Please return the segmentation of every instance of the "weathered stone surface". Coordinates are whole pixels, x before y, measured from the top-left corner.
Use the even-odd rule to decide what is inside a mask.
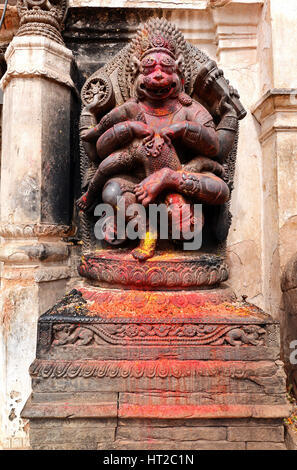
[[[235,418],[273,418],[288,417],[290,413],[290,408],[286,405],[243,405],[237,404],[239,405],[191,405],[175,406],[145,405],[141,406],[135,405],[122,405],[119,409],[119,417],[128,419],[133,418],[155,418],[159,419],[190,418],[212,418],[216,419]]]
[[[297,375],[297,367],[294,363],[296,358],[296,348],[295,343],[297,336],[297,258],[297,254],[295,254],[286,265],[282,277],[283,300],[284,317],[282,323],[282,353],[286,367],[286,371],[288,376],[288,383],[292,385],[294,394],[297,398],[297,383],[296,379]]]
[[[166,449],[171,450],[245,450],[246,446],[244,442],[211,441],[187,441],[157,440],[142,441],[120,440],[113,443],[109,443],[108,447],[105,447],[106,443],[98,444],[97,450],[162,450]]]
[[[201,346],[195,345],[185,348],[182,346],[163,346],[159,345],[145,346],[136,346],[132,345],[125,349],[125,360],[151,360],[164,359],[171,357],[177,360],[220,360],[233,361],[239,359],[242,361],[253,361],[278,360],[280,357],[280,347],[266,346],[259,347],[255,346],[242,348],[231,346],[224,346],[224,348],[213,346]],[[74,360],[87,359],[93,360],[99,357],[105,360],[121,360],[123,357],[123,346],[111,346],[103,344],[92,347],[82,348],[79,349],[72,345],[67,346],[51,347],[50,357],[58,360],[61,356]],[[39,357],[47,357],[43,350],[39,350]]]
[[[267,442],[247,442],[247,446],[246,449],[249,450],[287,450],[285,443]]]
[[[65,329],[62,323],[57,322],[57,314],[52,325],[50,314],[39,322],[39,358],[30,366],[35,399],[25,407],[24,415],[39,423],[41,416],[47,416],[57,429],[58,416],[63,420],[69,416],[83,419],[84,428],[88,429],[87,423],[101,417],[104,424],[98,425],[98,439],[97,444],[99,449],[183,449],[245,449],[247,436],[228,441],[227,436],[228,429],[257,429],[260,425],[266,429],[270,426],[279,432],[281,418],[289,413],[285,395],[285,379],[281,362],[271,360],[272,351],[278,349],[278,324],[266,323],[266,351],[270,360],[251,361],[248,351],[260,351],[261,347],[247,344],[235,347],[227,346],[228,351],[233,348],[234,361],[227,361],[224,349],[223,360],[211,360],[211,352],[223,350],[222,345],[209,347],[204,354],[205,360],[187,360],[188,351],[193,348],[178,347],[181,360],[172,359],[172,354],[177,348],[163,347],[163,351],[171,352],[171,359],[161,359],[161,347],[144,347],[140,343],[139,350],[145,351],[148,361],[139,355],[136,360],[98,360],[103,350],[101,344],[89,344],[90,333],[80,328],[76,341],[76,323],[99,332],[109,323],[85,321],[85,315],[78,315],[75,319],[74,328]],[[104,438],[102,431],[112,417],[117,420],[115,438]],[[129,356],[129,351],[134,347],[121,345],[118,349],[121,358]],[[131,319],[119,319],[116,328],[131,325]],[[78,434],[74,446],[85,445],[82,434]],[[107,343],[104,350],[113,354],[117,346]],[[67,448],[68,436],[61,440],[61,448]],[[72,360],[81,354],[92,358],[84,360]],[[62,329],[57,328],[57,334],[53,334],[53,325],[62,325]],[[48,445],[56,448],[50,434]],[[61,431],[71,429],[70,424],[62,427]],[[157,360],[152,359],[159,349],[159,356]],[[139,323],[135,323],[133,332],[137,331]],[[156,323],[157,332],[161,323]],[[36,441],[34,446],[43,446]],[[144,325],[150,325],[148,318]],[[69,339],[69,344],[62,344]]]
[[[119,402],[120,406],[123,404],[143,404],[150,403],[150,405],[163,405],[161,404],[174,405],[178,404],[181,405],[199,405],[214,404],[214,397],[212,393],[196,393],[194,392],[190,394],[185,392],[163,392],[162,396],[156,392],[152,391],[149,393],[144,393],[140,394],[134,393],[119,393]],[[243,405],[248,404],[287,404],[285,394],[273,394],[255,393],[251,394],[247,393],[217,393],[215,399],[216,404],[222,404],[235,405],[239,403]]]
[[[49,428],[49,427],[44,428],[42,427],[35,428],[34,425],[30,426],[30,442],[32,447],[35,448],[35,443],[38,445],[42,444],[46,449],[46,445],[54,443],[58,447],[68,442],[73,442],[77,450],[81,444],[85,446],[86,442],[91,448],[96,449],[97,443],[101,441],[109,441],[114,440],[115,431],[115,427],[110,428],[106,427],[94,427],[90,421],[89,426],[82,429],[72,426],[71,429],[63,429],[62,433],[58,427]]]
[[[40,318],[38,329],[37,358],[58,360],[62,357],[70,361],[83,359],[94,360],[98,358],[105,360],[134,360],[138,361],[170,358],[178,360],[190,360],[254,361],[279,360],[279,325],[268,316],[251,305],[245,304],[241,307],[236,303],[226,310],[225,304],[207,309],[204,304],[209,294],[209,290],[195,293],[191,291],[175,293],[162,291],[156,292],[127,291],[121,292],[109,290],[100,291],[88,288],[89,299],[84,293],[86,289],[72,291]],[[191,315],[185,315],[181,318],[175,315],[155,315],[154,310],[160,301],[170,303],[175,309],[177,305],[184,305],[183,312],[187,306]],[[138,312],[131,312],[131,316],[116,316],[116,300],[120,295],[122,303],[137,297]],[[148,300],[152,303],[151,315],[142,315],[140,306]],[[229,295],[225,288],[215,290],[213,296]],[[95,316],[97,306],[101,308],[102,313]],[[199,307],[193,306],[198,301]]]
[[[135,289],[140,288],[152,290],[167,289],[170,296],[170,290],[191,288],[193,289],[201,286],[208,287],[214,286],[224,282],[228,279],[228,268],[223,255],[214,254],[203,251],[195,253],[193,257],[192,252],[182,251],[175,251],[166,253],[166,257],[162,257],[162,251],[159,256],[153,257],[141,265],[133,257],[129,249],[123,250],[119,253],[109,250],[103,249],[85,253],[82,258],[78,269],[80,275],[90,279],[95,286],[106,287],[114,287],[124,289],[127,285],[131,288]],[[127,310],[125,303],[118,306],[118,311]],[[83,293],[87,295],[88,289],[83,289]],[[168,307],[165,303],[163,309],[167,311]],[[230,298],[230,294],[226,293],[224,297]],[[194,290],[194,295],[200,293]],[[203,276],[198,275],[203,271]],[[174,277],[171,275],[174,269]],[[210,291],[210,303],[212,295]],[[142,310],[145,310],[145,306],[142,306]],[[188,295],[184,293],[185,298]],[[134,305],[134,309],[138,307]]]
[[[32,425],[35,430],[46,428],[59,428],[61,433],[64,430],[88,428],[100,429],[103,428],[116,428],[118,424],[118,418],[95,418],[91,419],[77,418],[69,417],[64,419],[56,418],[42,419],[35,418],[32,421]]]
[[[285,442],[288,450],[297,450],[297,432],[293,430],[290,426],[286,425],[285,428]]]
[[[281,283],[281,287],[284,293],[292,289],[296,289],[297,287],[297,252],[295,255],[291,257],[291,258],[286,265],[283,272]]]
[[[50,442],[46,444],[44,444],[38,440],[38,437],[34,443],[34,448],[32,445],[32,450],[81,450],[79,451],[86,450],[96,450],[97,448],[96,443],[95,445],[93,441],[90,441],[90,442],[86,440],[78,443],[71,440],[68,442],[58,443],[54,442]],[[103,449],[107,448],[108,444],[103,444]]]
[[[32,403],[30,398],[29,398],[22,413],[22,417],[31,419],[44,417],[51,418],[60,418],[64,419],[73,418],[108,418],[117,416],[117,404],[115,403],[75,403],[61,403],[57,402],[45,403]]]
[[[256,241],[251,239],[238,242],[230,243],[227,248],[228,264],[230,267],[229,282],[237,293],[241,295],[247,295],[249,299],[258,299],[256,303],[261,305],[261,299],[257,298],[261,295],[259,287],[261,282],[261,271],[255,271],[255,267],[260,263],[261,253],[259,252],[259,248]],[[242,270],[242,266],[246,267]],[[231,233],[231,239],[233,238]]]
[[[231,419],[233,418],[225,419],[193,419],[188,417],[183,419],[149,419],[150,426],[155,427],[180,427],[178,426],[187,427],[187,426],[194,427],[200,427],[204,426],[209,427],[238,427],[248,427],[246,426],[255,427],[262,426],[277,427],[283,425],[283,418],[275,419],[245,419],[239,418]],[[122,427],[126,426],[131,427],[144,427],[148,426],[148,421],[145,419],[123,419],[119,417],[118,420],[118,426]]]
[[[87,361],[70,362],[66,361],[57,361],[35,360],[30,369],[35,392],[45,392],[49,390],[60,391],[72,390],[77,392],[88,391],[114,391],[118,392],[154,390],[194,392],[223,393],[227,391],[231,393],[244,393],[248,392],[278,394],[285,386],[285,376],[282,370],[282,365],[267,361],[251,362],[205,361],[175,361],[171,360],[147,361]]]
[[[43,403],[47,402],[49,403],[54,402],[59,403],[69,403],[71,402],[75,404],[80,403],[116,403],[118,400],[118,392],[88,392],[80,393],[70,392],[56,393],[52,391],[48,391],[47,393],[39,393],[33,392],[31,396],[31,401],[38,403]]]
[[[271,442],[283,442],[284,438],[284,427],[280,426],[272,428],[270,427],[264,427],[260,426],[256,428],[246,427],[229,427],[227,431],[227,439],[230,441],[255,441],[266,442],[264,441]]]
[[[154,439],[158,440],[183,441],[197,441],[201,440],[214,441],[221,441],[226,440],[226,428],[222,427],[172,427],[160,428],[151,426],[149,422],[148,422],[147,426],[137,427],[123,426],[118,427],[116,435],[116,440],[133,440],[137,441],[154,440]]]
[[[284,292],[283,296],[286,312],[286,314],[295,317],[295,321],[297,322],[296,318],[297,316],[297,288],[294,288]]]

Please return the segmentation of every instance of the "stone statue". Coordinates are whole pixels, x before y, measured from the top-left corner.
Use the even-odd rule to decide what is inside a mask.
[[[119,197],[124,203],[123,208],[137,202],[146,207],[152,202],[165,203],[172,226],[180,224],[182,213],[183,234],[191,234],[195,221],[192,208],[188,212],[184,209],[194,203],[201,203],[206,206],[222,206],[223,210],[203,215],[201,225],[207,223],[211,226],[217,241],[221,242],[226,237],[230,221],[226,207],[232,187],[234,161],[229,161],[235,144],[239,120],[245,115],[236,90],[229,86],[222,73],[207,56],[186,42],[175,26],[162,19],[152,19],[141,26],[130,44],[120,52],[116,58],[89,78],[82,90],[83,103],[87,106],[82,110],[81,127],[83,186],[86,190],[77,203],[80,210],[86,213],[82,225],[91,217],[90,213],[100,201],[110,204],[117,210]],[[154,256],[157,244],[158,233],[150,233],[148,229],[145,237],[132,252],[134,258],[144,261]],[[105,241],[111,245],[117,245],[126,241],[116,239],[116,225],[114,219],[107,222],[105,230]]]

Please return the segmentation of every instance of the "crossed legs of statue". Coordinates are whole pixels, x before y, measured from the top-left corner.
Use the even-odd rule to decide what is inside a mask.
[[[189,197],[193,201],[210,204],[222,204],[229,199],[229,189],[226,184],[218,175],[223,176],[224,171],[221,165],[210,159],[203,157],[196,157],[181,170],[175,171],[168,168],[164,168],[148,176],[141,182],[136,184],[136,180],[129,182],[129,187],[124,188],[122,183],[127,181],[128,177],[107,179],[112,175],[124,170],[133,165],[134,159],[133,155],[125,150],[113,154],[106,158],[99,166],[95,175],[89,185],[88,191],[76,202],[80,209],[86,210],[94,204],[103,185],[108,180],[103,189],[102,196],[103,201],[117,208],[117,197],[121,197],[125,207],[138,201],[145,207],[156,200],[159,194],[165,190],[167,194],[164,202],[167,206],[172,225],[183,223],[182,233],[191,231],[192,219],[192,214],[185,206],[189,207],[185,198]],[[132,255],[139,260],[146,260],[154,255],[157,241],[157,231],[147,230],[145,236],[141,241],[139,247],[132,251]],[[110,220],[106,225],[105,240],[114,245],[116,238],[114,234],[115,224],[114,220]],[[117,245],[125,240],[116,241]],[[173,203],[176,209],[170,209]]]
[[[146,207],[155,200],[164,189],[173,190],[178,192],[169,192],[165,198],[165,203],[168,207],[168,213],[173,228],[178,224],[182,234],[187,236],[192,233],[192,229],[195,222],[201,230],[204,222],[203,215],[201,221],[193,221],[193,210],[185,198],[189,197],[198,203],[218,204],[222,204],[229,199],[229,189],[226,183],[222,179],[210,172],[196,173],[188,171],[186,167],[180,171],[175,171],[165,168],[144,179],[142,182],[136,185],[134,190],[138,200]],[[141,241],[140,246],[132,253],[134,257],[143,260],[147,259],[153,256],[156,245],[156,234],[147,232],[145,239]]]
[[[198,173],[190,171],[185,168],[182,170],[176,171],[164,168],[145,178],[142,182],[137,184],[134,191],[138,201],[142,203],[145,207],[154,201],[163,190],[175,191],[182,195],[190,197],[193,201],[198,202],[212,204],[222,204],[228,201],[229,197],[229,189],[226,183],[219,177],[209,172]]]
[[[95,174],[89,184],[88,189],[77,201],[76,203],[80,210],[87,211],[91,209],[98,199],[101,190],[108,179],[113,175],[129,170],[134,162],[134,158],[133,154],[128,151],[123,150],[118,152],[113,153],[104,159],[100,164],[97,169]]]

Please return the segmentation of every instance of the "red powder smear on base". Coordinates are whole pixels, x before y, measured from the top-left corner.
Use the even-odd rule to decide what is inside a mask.
[[[106,318],[125,317],[133,318],[146,317],[152,318],[179,317],[198,317],[217,316],[222,317],[239,316],[243,317],[255,315],[259,316],[259,312],[257,308],[239,303],[231,303],[227,302],[217,303],[213,303],[205,297],[200,300],[201,305],[199,305],[199,296],[177,294],[173,295],[161,294],[153,294],[150,292],[128,291],[120,292],[109,291],[93,292],[86,289],[81,289],[83,296],[87,301],[88,315],[93,316],[98,316]]]

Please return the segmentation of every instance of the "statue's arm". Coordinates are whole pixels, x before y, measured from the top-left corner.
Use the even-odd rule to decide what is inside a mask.
[[[144,138],[150,138],[154,136],[154,131],[149,128],[147,124],[139,121],[125,121],[116,124],[105,132],[97,141],[96,147],[99,158],[103,159],[115,151],[123,148],[130,144],[135,138],[143,139]]]
[[[96,162],[98,163],[99,162],[98,153],[97,155],[96,145],[92,142],[86,142],[82,140],[82,144],[85,151],[90,161],[96,163]]]
[[[135,119],[140,112],[139,106],[136,102],[131,100],[127,102],[122,105],[115,108],[111,111],[102,117],[98,124],[93,127],[89,129],[84,130],[81,134],[81,138],[84,142],[95,143],[101,135],[118,123],[126,121]]]
[[[236,112],[233,107],[228,101],[228,97],[224,97],[220,104],[220,114],[222,118],[216,129],[211,116],[202,106],[196,103],[191,111],[189,110],[185,120],[175,123],[166,128],[162,129],[161,134],[167,140],[173,140],[177,138],[188,148],[195,150],[199,154],[212,158],[222,163],[226,158],[232,149],[238,126],[238,120]]]
[[[216,129],[217,134],[219,142],[219,151],[216,158],[220,163],[223,163],[229,154],[232,149],[236,135],[238,127],[238,119],[237,114],[232,105],[228,103],[227,98],[224,98],[221,103],[220,106],[222,118]]]
[[[161,134],[163,138],[173,140],[177,138],[187,147],[194,150],[198,153],[210,157],[214,157],[218,155],[219,151],[219,139],[214,127],[204,125],[193,120],[186,120],[172,124],[166,128],[162,129]]]
[[[141,110],[138,104],[135,100],[130,100],[122,105],[115,108],[103,117],[98,124],[89,129],[84,129],[81,133],[81,139],[86,152],[92,162],[98,162],[116,150],[122,148],[127,145],[136,137],[145,137],[151,135],[151,133],[146,125],[141,120]]]

